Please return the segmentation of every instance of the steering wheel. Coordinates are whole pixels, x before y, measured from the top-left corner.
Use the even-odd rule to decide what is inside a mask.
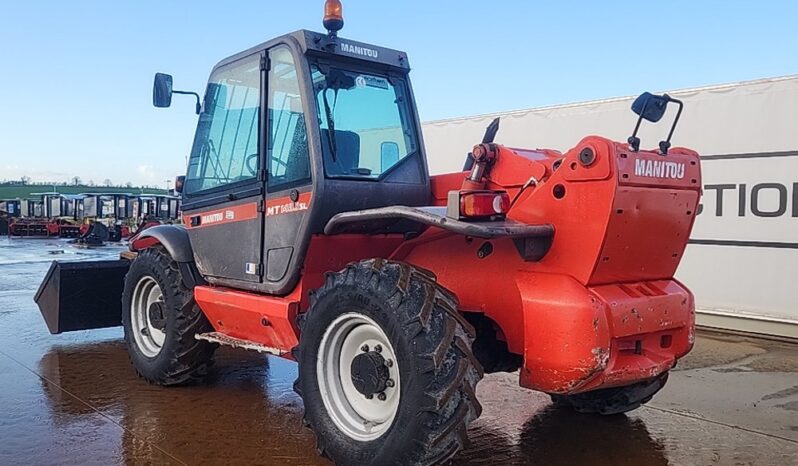
[[[247,156],[244,164],[247,169],[250,173],[250,175],[255,176],[257,175],[257,166],[258,154],[254,153]]]

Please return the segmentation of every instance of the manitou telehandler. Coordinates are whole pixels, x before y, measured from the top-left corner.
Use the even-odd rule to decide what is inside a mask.
[[[299,375],[294,387],[304,401],[306,425],[316,433],[318,452],[341,464],[431,464],[451,458],[465,443],[468,425],[481,414],[475,387],[485,372],[518,371],[521,386],[551,394],[554,401],[587,413],[616,414],[639,407],[661,389],[676,361],[690,351],[694,338],[694,300],[689,290],[674,278],[695,218],[701,189],[699,156],[691,150],[669,147],[677,116],[667,138],[654,150],[641,150],[637,130],[642,120],[657,122],[674,99],[645,93],[632,104],[638,124],[627,143],[587,136],[568,151],[509,148],[494,142],[499,122],[492,123],[481,143],[473,147],[463,171],[430,177],[405,53],[337,37],[343,24],[339,1],[326,1],[325,34],[303,30],[277,38],[221,61],[212,71],[202,104],[196,94],[199,120],[186,175],[177,180],[183,203],[183,225],[159,225],[137,234],[119,261],[54,263],[35,297],[52,333],[122,324],[134,368],[147,382],[163,385],[181,385],[204,377],[218,344],[270,353],[297,361]],[[169,107],[174,90],[171,75],[156,74],[153,99],[156,107]]]

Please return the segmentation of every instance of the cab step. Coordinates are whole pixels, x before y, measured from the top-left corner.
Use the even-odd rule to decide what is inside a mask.
[[[266,353],[278,356],[282,356],[287,353],[277,348],[270,347],[254,342],[229,336],[219,332],[208,332],[206,333],[195,334],[195,339],[199,340],[203,340],[222,345],[256,351],[260,353]]]

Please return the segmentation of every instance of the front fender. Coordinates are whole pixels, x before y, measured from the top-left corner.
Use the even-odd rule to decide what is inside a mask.
[[[193,249],[187,231],[184,226],[176,225],[159,225],[147,229],[143,231],[131,242],[130,249],[136,252],[152,246],[157,243],[162,245],[176,262],[181,263],[185,263],[194,262]]]
[[[170,256],[178,265],[184,285],[190,289],[207,283],[199,272],[194,262],[193,249],[186,229],[181,225],[159,225],[147,229],[139,233],[131,242],[130,247],[131,251],[137,252],[158,244],[162,245]]]

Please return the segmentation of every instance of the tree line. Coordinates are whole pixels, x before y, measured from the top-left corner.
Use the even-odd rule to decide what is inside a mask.
[[[87,187],[111,187],[131,189],[135,188],[152,189],[163,189],[159,187],[147,185],[135,186],[132,182],[128,181],[121,184],[115,183],[111,180],[107,178],[100,183],[96,183],[92,178],[85,182],[80,177],[76,176],[67,181],[33,181],[29,176],[24,176],[17,180],[4,180],[0,181],[0,186],[64,186]]]

